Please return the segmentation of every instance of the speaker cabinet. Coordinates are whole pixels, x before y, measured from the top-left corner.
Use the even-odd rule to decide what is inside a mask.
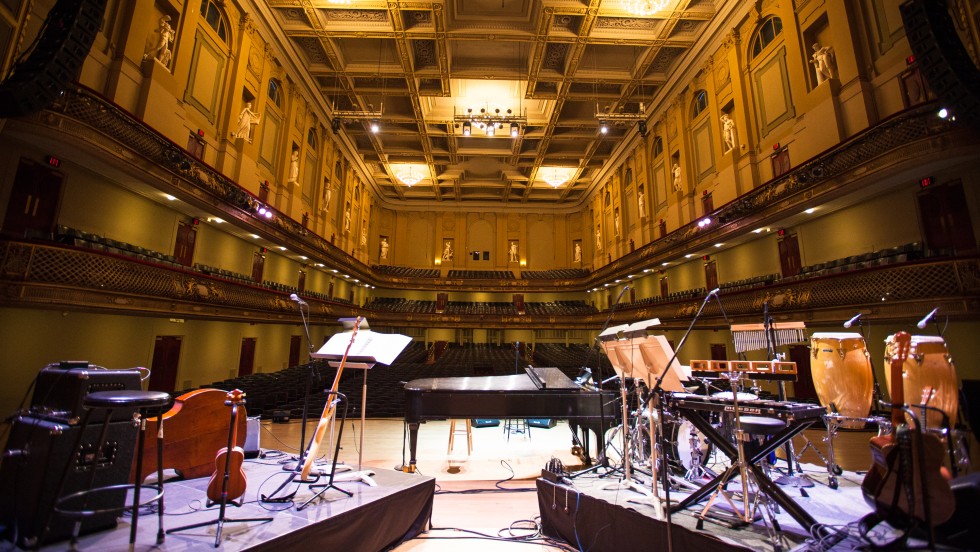
[[[0,86],[0,117],[6,118],[20,116],[36,112],[51,104],[65,88],[77,78],[101,24],[107,0],[59,0],[51,9],[28,57],[13,68],[13,72]]]
[[[62,496],[86,489],[95,469],[94,487],[127,484],[134,453],[137,429],[132,421],[109,423],[105,445],[100,452],[95,450],[104,424],[93,423],[86,427],[78,451],[72,450],[82,428],[39,418],[21,416],[13,421],[0,470],[0,522],[5,528],[4,537],[23,548],[30,549],[70,537],[75,520],[52,513],[59,484],[66,467],[70,467]],[[126,488],[112,491],[95,493],[88,500],[87,509],[123,508],[126,498]],[[84,518],[79,534],[116,527],[118,513],[107,513]]]
[[[980,72],[969,57],[946,8],[946,3],[934,0],[913,0],[902,4],[901,11],[907,37],[922,75],[935,94],[956,117],[964,121],[977,118],[980,113]]]

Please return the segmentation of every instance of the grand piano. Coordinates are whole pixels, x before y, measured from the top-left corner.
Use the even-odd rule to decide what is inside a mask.
[[[524,374],[497,376],[430,378],[412,380],[405,384],[406,400],[405,419],[410,431],[410,463],[405,471],[415,472],[418,431],[420,424],[428,420],[455,418],[544,418],[568,419],[574,432],[577,426],[583,428],[581,443],[586,463],[590,463],[589,430],[600,440],[605,430],[617,424],[620,407],[618,393],[604,390],[600,399],[599,392],[586,389],[569,378],[556,367],[527,367]]]

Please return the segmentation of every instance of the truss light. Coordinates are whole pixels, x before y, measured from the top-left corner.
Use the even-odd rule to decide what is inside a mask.
[[[518,123],[514,122],[513,121],[510,125],[510,134],[512,138],[517,138],[519,135],[519,131],[520,127]]]
[[[373,119],[370,123],[370,131],[375,134],[379,132],[380,130],[380,125],[379,121]]]
[[[486,129],[485,129],[487,137],[493,137],[495,134],[496,124],[494,123],[490,123],[486,125]]]
[[[476,113],[472,108],[468,108],[465,113],[454,113],[454,123],[462,123],[463,136],[470,136],[474,125],[483,130],[486,136],[491,137],[496,136],[496,129],[509,129],[511,137],[517,137],[520,133],[520,127],[528,122],[525,114],[516,114],[509,108],[502,112],[499,107],[491,111],[487,108],[482,108]]]
[[[471,122],[467,121],[462,124],[462,130],[463,136],[470,136],[472,132],[472,126]]]
[[[704,218],[698,222],[698,227],[700,228],[704,228],[711,224],[711,219],[709,218]]]
[[[608,126],[606,122],[604,121],[600,121],[599,124],[599,132],[602,134],[607,134],[608,132]]]

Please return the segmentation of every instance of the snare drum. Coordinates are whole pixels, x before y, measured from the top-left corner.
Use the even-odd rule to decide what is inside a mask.
[[[871,407],[873,391],[873,373],[864,338],[859,333],[814,333],[811,337],[811,371],[813,383],[820,403],[832,412],[835,410],[843,416],[855,418],[867,418]],[[843,422],[842,427],[854,427],[855,422]],[[856,425],[863,428],[863,421]]]
[[[903,366],[903,387],[905,402],[913,407],[926,401],[926,405],[938,408],[948,416],[950,427],[956,424],[958,410],[958,383],[955,368],[950,358],[944,339],[939,336],[911,336],[909,354]],[[928,427],[937,428],[942,427],[942,417],[938,412],[929,411],[923,420],[921,412],[917,412],[921,423]],[[886,342],[885,376],[891,390],[891,381],[890,361],[893,351],[893,337],[889,336]],[[924,392],[929,389],[933,391],[931,398]]]

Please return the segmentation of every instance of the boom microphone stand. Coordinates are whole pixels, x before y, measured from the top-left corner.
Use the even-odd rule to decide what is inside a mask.
[[[663,423],[664,415],[665,393],[662,388],[663,380],[677,358],[678,353],[683,346],[692,331],[695,324],[700,317],[711,297],[717,295],[720,288],[716,288],[708,293],[674,351],[664,370],[660,374],[650,391],[651,395],[657,394],[658,400],[659,423]],[[661,427],[657,438],[661,459],[661,483],[664,487],[666,508],[664,508],[666,519],[667,552],[673,552],[671,524],[670,485],[668,474],[669,466],[666,451],[666,446],[663,428]]]
[[[295,293],[291,293],[290,299],[296,302],[304,327],[309,352],[308,363],[309,363],[303,404],[300,437],[299,454],[298,461],[301,465],[303,461],[303,451],[305,450],[306,442],[305,436],[308,419],[308,404],[312,385],[313,373],[315,369],[312,363],[312,355],[314,351],[310,335],[307,318],[304,312],[304,305],[308,311],[309,305]],[[284,469],[288,471],[292,469],[284,465]]]
[[[598,350],[598,336],[607,330],[614,314],[623,296],[630,286],[626,284],[621,291],[611,309],[603,326],[592,343],[592,348],[596,354],[596,358],[597,396],[600,419],[599,445],[597,463],[591,467],[572,474],[568,477],[573,478],[589,473],[596,473],[600,468],[611,469],[607,454],[607,445],[605,435],[605,405],[602,393],[605,381],[602,375],[602,357]],[[623,452],[628,455],[628,450]],[[620,385],[626,385],[622,381]],[[586,456],[589,450],[585,450]],[[624,426],[623,431],[627,431]],[[588,428],[583,430],[587,432]],[[608,475],[607,473],[601,475]]]

